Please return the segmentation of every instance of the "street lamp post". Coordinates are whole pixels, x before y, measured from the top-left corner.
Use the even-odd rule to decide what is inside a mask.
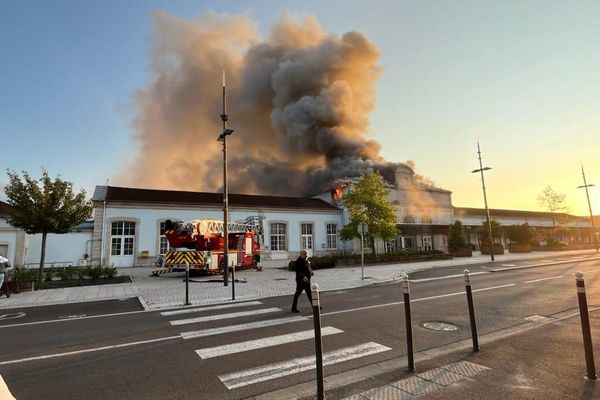
[[[590,218],[595,244],[596,251],[599,251],[598,236],[595,226],[589,195],[588,188],[594,186],[594,184],[587,184],[584,169],[582,164],[581,169],[584,183],[585,184],[577,187],[580,188],[585,188],[588,205],[589,212],[590,214]]]
[[[470,173],[480,173],[481,175],[482,186],[486,213],[488,225],[488,232],[490,244],[490,249],[491,261],[495,261],[494,254],[492,228],[489,210],[487,200],[486,190],[484,176],[484,171],[493,169],[489,167],[482,167],[482,161],[480,148],[479,141],[477,142],[478,156],[480,168],[474,170]]]
[[[220,115],[223,125],[223,131],[219,136],[217,140],[223,142],[223,237],[224,241],[223,262],[223,278],[224,286],[228,286],[229,253],[228,248],[228,191],[227,168],[227,136],[229,136],[235,131],[231,129],[227,129],[228,116],[226,112],[226,96],[225,71],[223,71],[222,100],[223,113]],[[232,291],[233,287],[234,283],[232,283]]]

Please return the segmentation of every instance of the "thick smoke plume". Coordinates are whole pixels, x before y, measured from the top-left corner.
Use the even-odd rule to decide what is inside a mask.
[[[153,16],[155,29],[150,50],[151,81],[148,87],[134,94],[137,111],[134,123],[139,152],[117,179],[117,183],[143,187],[217,192],[222,189],[222,143],[215,141],[222,130],[221,114],[222,70],[226,71],[228,127],[236,131],[228,140],[229,190],[235,193],[300,196],[318,193],[332,188],[343,178],[359,176],[370,169],[377,169],[392,180],[394,165],[381,159],[379,144],[367,138],[369,126],[368,117],[374,106],[374,86],[380,74],[377,48],[361,34],[353,31],[340,36],[326,34],[313,16],[298,22],[285,16],[272,28],[267,39],[259,38],[252,20],[244,16],[209,14],[191,22],[160,13]]]

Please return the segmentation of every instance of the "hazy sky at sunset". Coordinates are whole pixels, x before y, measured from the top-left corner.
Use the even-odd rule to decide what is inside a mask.
[[[582,185],[581,162],[585,168],[588,182],[598,185],[589,189],[595,214],[600,214],[600,2],[596,1],[329,1],[133,1],[33,1],[0,1],[0,135],[2,147],[0,184],[7,183],[6,168],[28,171],[37,177],[42,166],[88,191],[121,172],[126,162],[137,154],[132,124],[132,93],[147,86],[150,78],[148,65],[153,12],[161,11],[190,21],[208,12],[248,15],[255,23],[260,34],[266,36],[271,25],[286,11],[294,15],[314,15],[326,32],[337,35],[354,30],[362,33],[379,49],[382,74],[376,86],[376,106],[371,115],[369,136],[381,144],[383,157],[389,161],[415,160],[418,172],[453,193],[453,204],[462,207],[483,207],[480,176],[469,172],[478,167],[476,140],[480,140],[484,165],[494,168],[485,174],[490,208],[540,210],[536,197],[547,185],[566,195],[571,214],[588,215],[585,192],[575,187]]]

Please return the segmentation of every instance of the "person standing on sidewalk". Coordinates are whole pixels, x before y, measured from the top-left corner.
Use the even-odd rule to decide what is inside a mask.
[[[5,281],[5,277],[7,270],[12,269],[9,264],[9,260],[1,256],[0,257],[0,293],[5,292],[3,293],[7,296],[5,297],[10,297],[10,290],[8,289],[8,285]]]
[[[305,291],[312,306],[312,300],[311,287],[310,283],[312,272],[308,258],[307,250],[303,249],[300,253],[300,255],[295,262],[296,284],[296,289],[293,300],[291,312],[298,313],[300,312],[297,307],[298,300],[302,292]]]

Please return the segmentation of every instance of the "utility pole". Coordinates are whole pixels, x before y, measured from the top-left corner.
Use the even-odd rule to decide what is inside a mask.
[[[223,131],[219,136],[217,140],[223,142],[223,221],[223,238],[224,242],[223,263],[223,278],[224,286],[228,286],[229,253],[228,248],[228,196],[227,163],[227,136],[231,135],[234,131],[231,129],[227,129],[228,116],[226,112],[226,95],[225,70],[223,70],[222,99],[222,107],[223,111],[220,116],[223,124]]]
[[[578,188],[585,188],[585,189],[590,217],[591,224],[594,238],[595,242],[595,247],[597,252],[599,251],[598,236],[596,230],[592,211],[588,188],[594,186],[594,184],[587,184],[584,169],[582,164],[581,168],[584,185],[578,186]]]
[[[486,213],[488,225],[488,232],[490,244],[490,249],[491,261],[495,261],[494,255],[493,240],[492,231],[492,227],[488,205],[487,200],[486,190],[484,178],[484,171],[493,169],[489,167],[483,167],[482,162],[480,147],[479,140],[477,142],[478,156],[480,168],[474,170],[470,173],[475,173],[479,172],[481,175],[482,186]]]

